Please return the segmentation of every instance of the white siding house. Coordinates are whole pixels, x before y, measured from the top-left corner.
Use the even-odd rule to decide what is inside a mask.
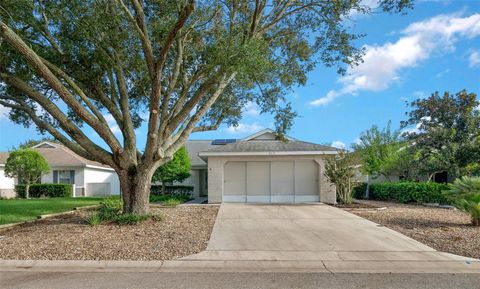
[[[41,183],[67,183],[73,185],[73,197],[92,196],[99,196],[120,195],[120,186],[118,177],[115,171],[110,167],[81,157],[62,145],[57,143],[43,142],[31,148],[37,150],[46,160],[50,167],[50,172],[41,176]],[[0,153],[0,197],[7,198],[15,197],[14,188],[16,180],[5,177],[3,169],[5,162],[8,157],[8,153]]]

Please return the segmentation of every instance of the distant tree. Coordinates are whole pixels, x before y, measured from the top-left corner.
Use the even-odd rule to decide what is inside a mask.
[[[391,123],[390,120],[384,129],[380,129],[376,126],[374,126],[360,135],[359,142],[352,145],[356,153],[358,153],[361,161],[361,170],[366,174],[370,176],[383,176],[390,181],[390,177],[392,173],[398,173],[400,162],[404,156],[404,148],[405,144],[402,140],[400,130],[391,130]]]
[[[58,143],[58,141],[52,138],[48,137],[44,137],[40,139],[29,139],[19,144],[19,148],[21,149],[26,148],[30,148],[43,142],[51,142]]]
[[[326,159],[324,175],[326,176],[331,183],[335,184],[337,196],[342,203],[347,204],[351,204],[353,200],[352,192],[357,182],[355,176],[356,166],[358,163],[356,159],[354,154],[350,153],[345,150],[340,150],[338,155],[334,157]]]
[[[404,137],[410,142],[409,149],[416,157],[414,161],[421,172],[426,173],[430,179],[438,172],[447,171],[458,177],[463,171],[480,161],[480,113],[478,109],[479,105],[476,94],[463,90],[456,94],[446,92],[442,95],[436,92],[426,99],[417,99],[408,105],[413,109],[405,114],[409,117],[406,121],[402,121],[401,126],[405,128],[415,126],[416,130],[404,132]]]
[[[162,193],[165,193],[165,187],[166,183],[177,182],[181,182],[186,179],[190,176],[190,160],[186,151],[185,147],[181,147],[178,151],[174,153],[172,160],[161,166],[156,170],[151,180],[155,182],[160,181],[162,184]]]
[[[41,175],[49,172],[49,167],[43,156],[36,151],[29,149],[21,149],[10,152],[5,165],[5,176],[13,178],[17,178],[21,183],[26,185],[26,198],[29,198],[29,192],[30,184],[35,183],[41,176]]]

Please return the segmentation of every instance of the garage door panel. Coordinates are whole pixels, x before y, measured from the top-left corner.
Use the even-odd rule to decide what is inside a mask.
[[[227,162],[224,167],[224,189],[223,202],[246,202],[246,162]]]
[[[294,202],[294,161],[271,161],[271,203],[289,203]]]
[[[270,202],[270,162],[246,162],[247,168],[247,202]]]
[[[318,165],[315,161],[311,160],[296,160],[295,163],[295,202],[301,203],[302,202],[315,202],[319,201],[318,177],[319,171]]]

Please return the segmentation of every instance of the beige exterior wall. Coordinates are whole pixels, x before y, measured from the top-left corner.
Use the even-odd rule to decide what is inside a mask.
[[[317,155],[299,155],[297,156],[221,156],[214,156],[208,157],[208,199],[209,203],[218,203],[222,202],[222,193],[224,189],[224,166],[227,161],[274,161],[287,160],[291,161],[296,160],[314,160],[319,166],[318,172],[320,201],[326,203],[336,203],[336,197],[335,186],[328,181],[324,175],[324,157]]]

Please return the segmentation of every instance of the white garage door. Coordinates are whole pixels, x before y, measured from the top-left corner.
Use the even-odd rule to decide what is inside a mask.
[[[313,202],[319,201],[318,178],[318,164],[312,160],[302,160],[300,161],[263,161],[241,162],[226,162],[224,169],[224,187],[223,202],[229,202],[275,203],[290,203]]]

